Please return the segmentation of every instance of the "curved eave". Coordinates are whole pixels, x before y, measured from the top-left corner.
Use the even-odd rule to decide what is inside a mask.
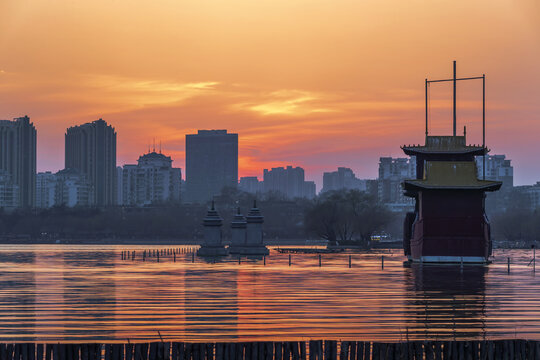
[[[451,150],[446,150],[436,149],[424,147],[408,147],[402,146],[401,148],[405,154],[411,156],[415,156],[421,154],[439,155],[440,154],[471,154],[477,156],[481,156],[488,153],[489,149],[485,148],[481,148],[476,147],[466,148]]]
[[[502,185],[502,182],[490,181],[481,181],[477,184],[465,185],[447,185],[427,184],[420,180],[415,180],[411,181],[406,181],[403,183],[406,191],[406,195],[414,193],[420,190],[475,190],[490,191],[495,191],[499,190]]]

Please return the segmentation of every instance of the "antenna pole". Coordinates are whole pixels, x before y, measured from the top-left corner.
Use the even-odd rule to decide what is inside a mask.
[[[487,151],[485,147],[486,146],[485,141],[485,75],[484,73],[482,77],[483,85],[483,117],[482,119],[483,123],[482,127],[483,131],[482,135],[483,137],[483,146],[484,150],[483,159],[483,180],[485,180],[485,163],[486,153]]]
[[[425,132],[426,138],[427,140],[428,132],[428,80],[426,77],[425,82]]]
[[[456,77],[456,62],[454,59],[453,64],[453,136],[456,136],[456,82],[457,84]]]

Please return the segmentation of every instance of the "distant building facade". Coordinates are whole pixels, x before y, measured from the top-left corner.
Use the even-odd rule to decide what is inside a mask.
[[[518,186],[514,187],[510,195],[513,203],[519,204],[519,207],[527,209],[533,211],[540,209],[540,182],[535,183],[537,184],[531,185],[526,185]]]
[[[5,171],[0,170],[0,208],[10,211],[20,207],[19,199],[19,186],[12,181],[12,176]]]
[[[117,186],[116,181],[116,133],[114,128],[101,119],[78,126],[68,128],[65,135],[65,169],[77,169],[86,179],[91,185],[93,189],[90,201],[91,205],[102,206],[108,206],[115,205],[117,200],[116,190]]]
[[[536,189],[534,185],[530,187],[525,187],[521,189],[529,188],[524,193],[519,190],[514,193],[513,180],[513,168],[511,164],[511,160],[507,159],[505,155],[487,155],[485,158],[485,180],[502,181],[501,191],[486,193],[486,199],[485,206],[488,214],[497,211],[505,211],[513,196],[516,195],[523,198],[523,203],[525,207],[529,206],[531,198],[534,205],[534,196]],[[475,158],[477,170],[477,175],[479,179],[483,178],[483,171],[484,161],[483,157],[479,156]]]
[[[259,181],[258,177],[254,176],[250,176],[248,177],[241,177],[239,183],[239,188],[240,190],[248,193],[255,194],[264,192],[264,183],[261,181]]]
[[[61,170],[54,174],[50,172],[37,173],[36,198],[36,208],[50,208],[54,206],[77,207],[83,207],[94,206],[93,201],[93,187],[84,174],[78,169],[69,168]]]
[[[486,170],[485,171],[485,176],[486,180],[500,181],[504,182],[501,188],[501,191],[510,191],[513,187],[513,167],[510,159],[506,159],[506,155],[487,155],[485,159]],[[478,177],[482,180],[483,174],[483,166],[484,162],[483,158],[480,156],[476,157],[476,161],[478,173]]]
[[[181,168],[172,168],[172,158],[153,151],[139,157],[137,165],[126,165],[118,172],[122,179],[119,182],[119,199],[121,205],[128,206],[142,206],[160,203],[171,202],[179,203],[181,196]]]
[[[94,188],[92,184],[82,172],[79,169],[69,168],[68,169],[64,169],[56,173],[55,200],[55,205],[59,206],[74,207],[86,207],[94,205]]]
[[[379,201],[389,207],[391,211],[399,212],[412,210],[414,206],[414,200],[403,195],[402,181],[406,179],[416,179],[416,161],[415,157],[403,158],[381,157],[379,163],[379,176],[377,180],[377,188],[378,186],[377,196]]]
[[[264,169],[263,182],[264,180],[264,192],[267,193],[273,192],[278,193],[289,199],[300,198],[306,198],[310,199],[315,197],[316,191],[316,187],[314,181],[305,181],[304,168],[288,166],[286,168],[282,167],[278,167],[270,169]]]
[[[53,207],[56,203],[55,197],[56,195],[56,185],[57,179],[56,175],[49,171],[47,172],[43,172],[37,173],[36,178],[36,208],[48,208]]]
[[[337,171],[331,172],[323,172],[323,187],[321,192],[333,191],[347,189],[355,189],[361,191],[367,191],[368,180],[363,180],[356,178],[354,172],[349,168],[342,167],[338,167]]]
[[[227,133],[227,130],[198,130],[197,134],[186,134],[186,202],[195,203],[203,203],[211,200],[213,196],[219,195],[224,187],[230,187],[237,188],[238,184],[238,134]]]
[[[3,171],[2,180],[3,184],[1,185],[6,192],[6,196],[1,201],[8,201],[13,195],[17,198],[9,203],[0,202],[0,207],[9,207],[14,204],[18,207],[29,208],[35,206],[36,166],[36,143],[37,133],[35,128],[27,115],[13,120],[0,120],[0,171]]]

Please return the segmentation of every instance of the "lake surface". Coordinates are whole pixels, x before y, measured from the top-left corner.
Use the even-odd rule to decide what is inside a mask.
[[[352,268],[348,266],[348,254],[323,255],[321,268],[316,254],[292,255],[291,267],[287,255],[272,251],[264,261],[231,258],[224,262],[206,262],[188,253],[178,254],[174,263],[172,255],[148,258],[143,262],[141,257],[142,249],[166,249],[162,246],[0,245],[0,341],[32,341],[45,342],[68,341],[146,341],[159,339],[158,330],[164,340],[203,341],[295,340],[326,339],[392,341],[410,339],[480,339],[517,338],[540,339],[540,279],[528,264],[533,256],[530,250],[496,250],[493,264],[486,266],[421,266],[403,267],[404,258],[400,250],[352,254]],[[120,254],[123,249],[136,250],[136,260],[122,260]],[[507,257],[511,257],[511,272],[507,273]],[[380,267],[384,255],[384,270]]]

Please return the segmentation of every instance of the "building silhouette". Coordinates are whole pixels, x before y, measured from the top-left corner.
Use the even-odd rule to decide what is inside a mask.
[[[513,185],[513,169],[510,159],[506,159],[506,155],[486,155],[484,160],[481,156],[475,158],[478,178],[483,179],[484,173],[484,161],[485,163],[485,180],[501,181],[502,185],[500,191],[486,193],[486,212],[489,214],[497,211],[506,210],[509,203],[511,203],[515,193]],[[520,196],[526,194],[533,204],[535,201],[535,188],[532,187],[524,192],[519,192]],[[528,207],[528,201],[521,202],[524,207]]]
[[[101,119],[78,126],[68,128],[65,137],[65,169],[77,169],[84,175],[91,185],[93,189],[90,202],[91,205],[100,206],[108,206],[115,205],[117,197],[116,194],[116,133],[114,128]]]
[[[159,203],[170,202],[180,202],[181,184],[181,168],[172,168],[172,161],[171,157],[153,151],[139,157],[137,165],[127,164],[121,169],[118,193],[120,194],[119,199],[119,204],[127,206],[141,206]]]
[[[37,173],[36,178],[36,208],[49,208],[55,205],[55,199],[56,183],[57,179],[56,175],[49,171]]]
[[[13,120],[0,120],[0,175],[1,189],[4,193],[0,198],[0,207],[18,207],[29,208],[34,206],[35,202],[36,170],[36,141],[37,133],[35,128],[27,115]]]
[[[338,190],[349,189],[353,189],[361,191],[367,191],[368,184],[368,180],[360,179],[356,178],[354,172],[349,168],[342,167],[338,167],[337,171],[331,172],[323,172],[323,187],[321,192],[333,191]]]
[[[86,207],[91,206],[94,196],[94,190],[91,184],[80,170],[72,168],[68,168],[60,171],[55,174],[56,178],[55,189],[55,205],[61,205],[69,207],[76,207],[74,206]]]
[[[485,176],[486,180],[500,181],[503,183],[500,191],[510,191],[513,187],[513,167],[510,159],[506,159],[506,155],[486,155],[485,160]],[[477,157],[475,160],[477,165],[478,177],[483,177],[483,169],[484,159],[481,157]]]
[[[270,170],[264,168],[264,193],[277,193],[289,199],[300,198],[314,198],[316,193],[316,187],[314,181],[305,181],[305,177],[304,168],[288,166],[286,168],[282,167],[277,167]]]
[[[404,195],[401,184],[403,180],[416,178],[416,161],[414,157],[406,158],[381,157],[379,163],[378,192],[378,200],[389,207],[391,211],[399,212],[406,210],[411,210],[414,206],[414,201]]]
[[[258,177],[254,176],[250,176],[246,177],[241,177],[239,183],[239,189],[243,191],[248,193],[255,194],[262,193],[264,190],[264,183],[261,181],[259,181]]]
[[[84,174],[80,170],[72,168],[68,168],[59,171],[54,174],[50,172],[37,173],[36,198],[36,208],[49,208],[54,206],[79,207],[87,207],[93,205],[93,187]]]
[[[211,200],[213,196],[219,195],[224,187],[231,187],[236,188],[238,184],[238,134],[227,133],[227,130],[198,130],[198,134],[186,134],[186,202],[195,203],[203,203]]]
[[[13,210],[19,207],[19,189],[18,185],[13,182],[11,175],[4,171],[0,171],[0,208],[7,210]]]

